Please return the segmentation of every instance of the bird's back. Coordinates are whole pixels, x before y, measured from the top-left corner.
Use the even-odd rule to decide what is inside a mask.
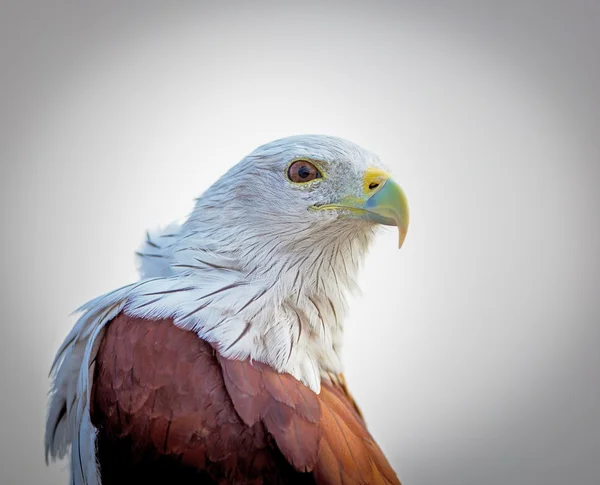
[[[280,374],[264,364],[223,359],[213,347],[193,333],[175,326],[171,320],[143,320],[120,314],[107,327],[97,353],[91,399],[91,421],[98,430],[97,453],[103,485],[141,483],[147,484],[228,483],[270,484],[287,483],[307,484],[318,483],[399,483],[385,458],[369,434],[351,399],[341,385],[325,383],[319,396],[288,374]]]

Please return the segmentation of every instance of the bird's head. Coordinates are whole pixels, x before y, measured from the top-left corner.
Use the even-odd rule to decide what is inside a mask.
[[[235,166],[208,190],[199,201],[195,218],[212,224],[216,232],[231,235],[224,227],[231,228],[239,238],[247,237],[249,242],[265,241],[270,236],[274,236],[282,248],[293,251],[306,244],[331,243],[338,237],[348,238],[370,230],[377,224],[397,226],[399,234],[399,247],[404,243],[409,221],[408,205],[403,191],[381,164],[376,155],[346,140],[322,135],[302,135],[281,139],[259,147]],[[219,211],[209,210],[216,207]],[[253,234],[257,237],[252,241]]]

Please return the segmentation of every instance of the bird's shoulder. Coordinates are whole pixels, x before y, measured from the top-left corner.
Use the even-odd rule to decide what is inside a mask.
[[[208,343],[190,331],[179,328],[170,319],[148,320],[130,317],[122,313],[110,322],[100,342],[96,359],[91,401],[92,422],[98,430],[98,456],[104,483],[115,483],[139,476],[141,470],[151,479],[159,480],[161,473],[167,473],[171,481],[175,470],[196,481],[200,478],[217,481],[224,477],[234,482],[257,483],[321,483],[332,484],[399,483],[385,457],[370,435],[341,377],[324,383],[318,395],[288,374],[281,374],[263,363],[225,359]]]

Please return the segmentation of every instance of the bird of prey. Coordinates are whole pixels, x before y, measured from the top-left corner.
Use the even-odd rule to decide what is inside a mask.
[[[348,295],[355,285],[357,271],[379,224],[397,226],[401,246],[408,228],[409,214],[405,195],[374,154],[343,139],[318,134],[287,137],[259,147],[220,178],[199,199],[186,222],[149,235],[139,251],[141,280],[98,297],[81,307],[79,319],[59,349],[51,371],[53,379],[45,436],[46,460],[64,457],[70,449],[70,482],[76,485],[145,484],[399,484],[398,478],[367,429],[362,416],[346,385],[340,355]]]

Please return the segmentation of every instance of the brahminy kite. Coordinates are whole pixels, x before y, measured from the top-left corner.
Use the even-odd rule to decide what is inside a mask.
[[[398,226],[400,247],[407,233],[409,213],[405,195],[374,154],[348,141],[326,135],[291,136],[259,147],[220,178],[198,200],[187,221],[147,237],[139,253],[141,280],[92,300],[80,308],[81,315],[57,353],[52,369],[53,382],[46,431],[46,457],[61,458],[70,450],[71,483],[76,485],[145,484],[399,484],[398,478],[367,429],[360,411],[346,387],[340,354],[349,291],[378,224]]]

